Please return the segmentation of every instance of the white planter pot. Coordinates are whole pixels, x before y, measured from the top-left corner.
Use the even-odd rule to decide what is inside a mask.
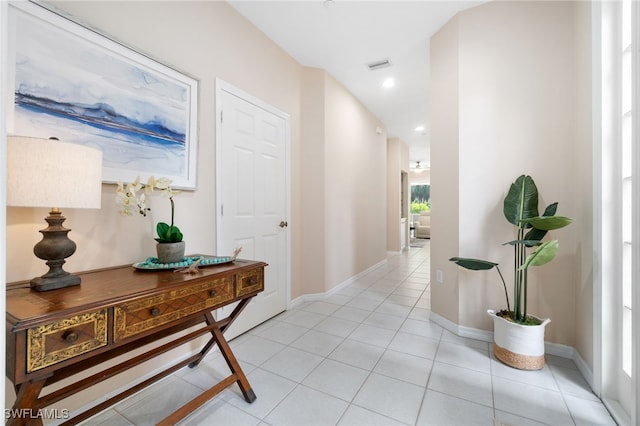
[[[496,311],[488,310],[487,313],[493,318],[494,326],[494,353],[495,357],[504,363],[515,368],[526,370],[538,370],[543,368],[544,364],[544,334],[546,325],[550,322],[550,319],[541,320],[541,324],[536,326],[518,324],[503,318],[497,315]]]

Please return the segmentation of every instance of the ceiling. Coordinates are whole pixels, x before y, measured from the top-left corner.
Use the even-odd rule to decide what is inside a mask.
[[[411,167],[419,160],[423,169],[430,169],[429,119],[429,41],[431,36],[459,11],[482,3],[482,1],[430,0],[398,1],[354,0],[293,0],[283,1],[261,0],[227,0],[230,5],[304,66],[324,69],[343,85],[386,125],[388,138],[398,137],[409,145]],[[371,71],[368,64],[388,59],[390,66]],[[382,87],[383,80],[392,77],[396,85],[388,90]],[[417,126],[423,126],[424,130],[416,131]]]

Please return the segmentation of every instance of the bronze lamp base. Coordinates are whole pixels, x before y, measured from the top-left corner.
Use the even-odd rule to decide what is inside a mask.
[[[71,256],[76,251],[76,244],[66,236],[70,230],[61,226],[65,220],[58,208],[53,208],[49,214],[45,219],[49,226],[45,229],[39,231],[43,236],[42,240],[34,246],[34,254],[39,258],[45,260],[49,270],[46,274],[32,279],[30,283],[32,288],[38,291],[47,291],[71,286],[80,285],[81,278],[77,276],[64,271],[62,267],[66,258]]]

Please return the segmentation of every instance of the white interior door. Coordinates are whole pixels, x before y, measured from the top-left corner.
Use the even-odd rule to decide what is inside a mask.
[[[217,208],[218,212],[217,229],[217,252],[221,255],[232,253],[236,247],[243,247],[239,258],[264,261],[270,265],[265,268],[265,290],[252,301],[225,334],[227,338],[235,337],[285,310],[287,306],[289,283],[289,241],[287,224],[288,210],[288,169],[287,159],[289,119],[287,115],[223,82],[217,80]],[[232,307],[223,309],[222,315],[227,315]]]

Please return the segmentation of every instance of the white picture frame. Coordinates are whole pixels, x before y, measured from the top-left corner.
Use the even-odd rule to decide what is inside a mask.
[[[8,134],[39,137],[56,137],[62,141],[97,147],[103,151],[103,182],[130,182],[139,175],[144,183],[149,176],[170,178],[174,188],[196,189],[197,157],[198,81],[42,6],[29,2],[14,2],[9,5],[8,75],[7,128]]]

